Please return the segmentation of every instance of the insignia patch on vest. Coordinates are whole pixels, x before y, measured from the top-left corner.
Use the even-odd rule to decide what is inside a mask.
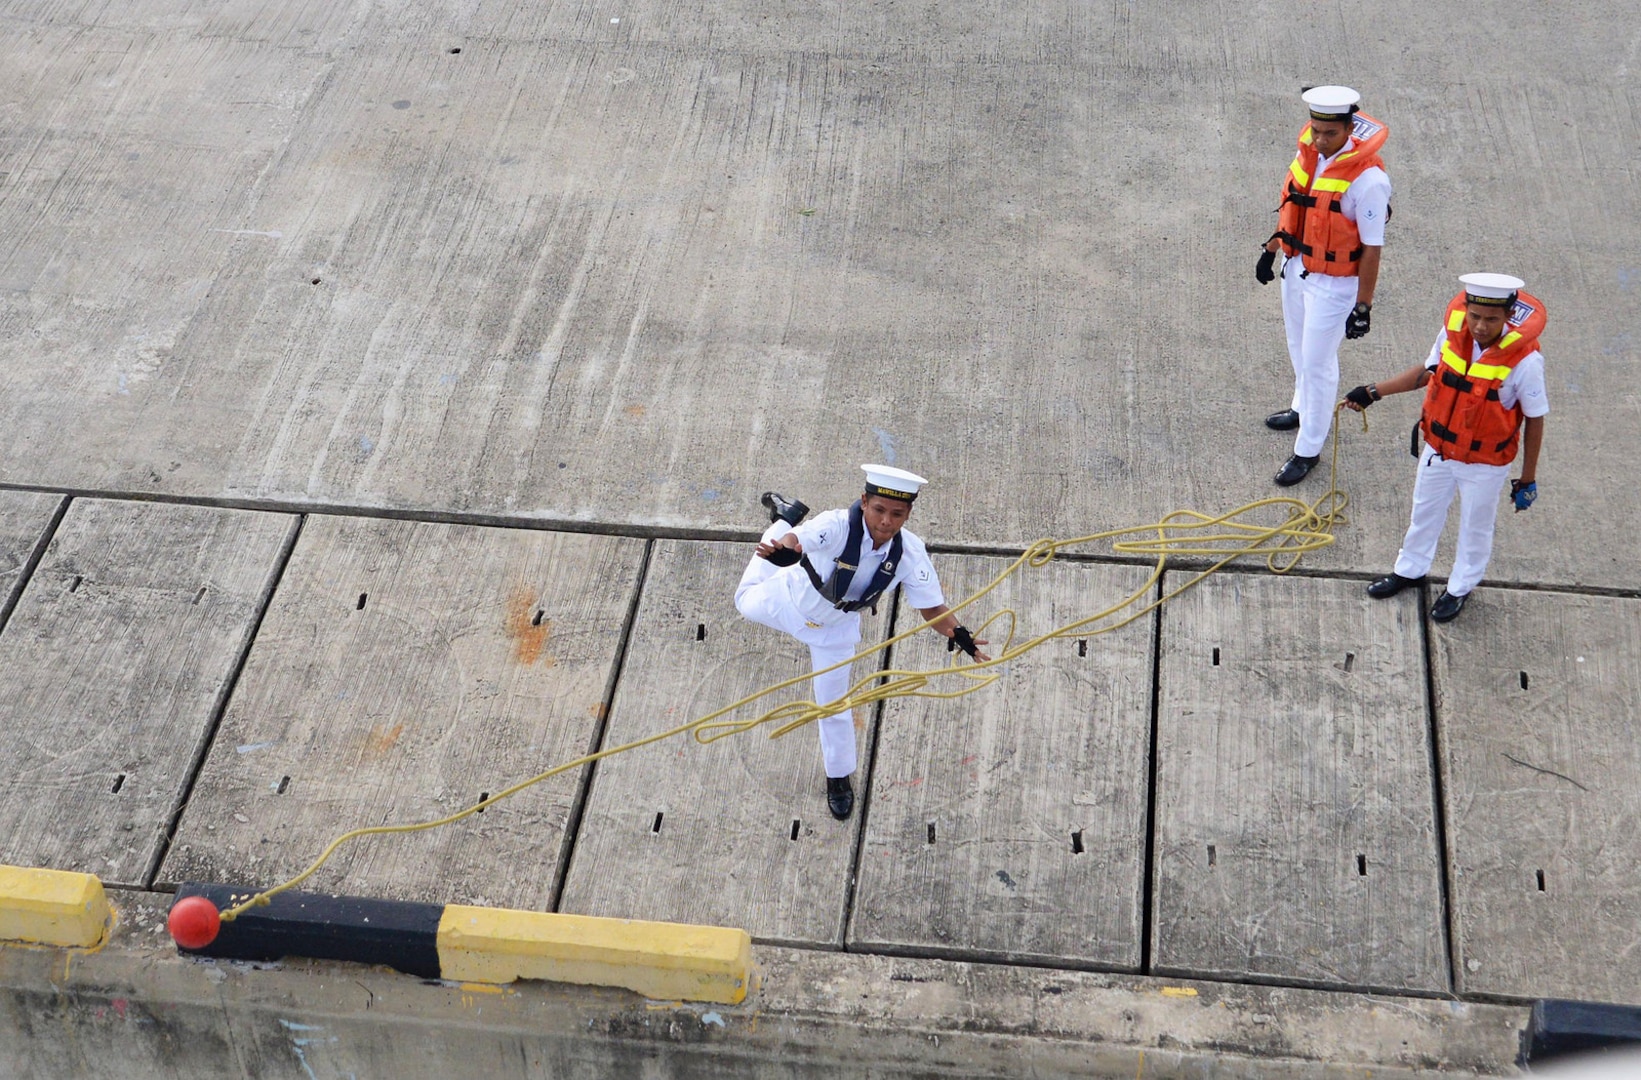
[[[1513,325],[1518,326],[1522,324],[1536,312],[1536,307],[1518,298],[1508,315],[1508,322]]]
[[[1369,119],[1360,113],[1356,113],[1353,117],[1352,128],[1352,136],[1359,141],[1365,141],[1378,133],[1382,129],[1382,125]]]

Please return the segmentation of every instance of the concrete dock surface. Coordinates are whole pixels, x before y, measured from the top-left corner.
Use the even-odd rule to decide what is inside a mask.
[[[121,925],[92,957],[0,948],[0,1074],[677,1076],[1331,1076],[1511,1073],[1528,1004],[1545,997],[1641,1004],[1641,497],[1636,491],[1641,223],[1641,27],[1619,2],[1443,8],[1411,3],[816,3],[468,0],[0,0],[0,863],[95,872],[114,892]],[[820,509],[848,504],[867,460],[931,477],[912,514],[953,602],[990,582],[1028,545],[1265,499],[1292,440],[1262,426],[1292,393],[1277,293],[1252,278],[1303,112],[1301,86],[1349,83],[1391,131],[1384,154],[1396,191],[1370,335],[1341,347],[1342,390],[1422,362],[1463,271],[1516,273],[1548,305],[1546,438],[1532,511],[1501,514],[1488,576],[1455,623],[1427,620],[1453,552],[1449,528],[1430,584],[1378,602],[1362,586],[1393,563],[1411,501],[1416,395],[1388,398],[1334,432],[1348,521],[1288,575],[1244,561],[1113,632],[1050,640],[962,699],[905,697],[858,709],[857,813],[831,819],[813,730],[665,741],[562,774],[452,826],[344,847],[307,887],[366,896],[743,926],[754,936],[761,983],[744,1006],[713,1013],[616,992],[531,984],[492,994],[337,964],[213,965],[178,959],[158,932],[168,892],[185,880],[276,885],[347,828],[441,818],[562,761],[665,730],[809,669],[800,644],[740,618],[730,599],[775,488]],[[1011,577],[964,620],[1011,611],[1021,640],[1193,577],[1202,560],[1178,559],[1150,586],[1150,564],[1093,544]],[[855,676],[950,661],[928,633],[856,663]],[[863,624],[868,645],[918,621],[892,600]],[[1293,496],[1327,491],[1327,459]]]

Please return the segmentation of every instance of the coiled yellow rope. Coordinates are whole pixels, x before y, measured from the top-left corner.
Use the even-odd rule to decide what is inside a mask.
[[[1192,510],[1173,510],[1156,523],[1114,529],[1064,540],[1039,539],[988,584],[950,609],[954,613],[973,606],[1023,567],[1042,567],[1063,549],[1110,539],[1117,553],[1155,557],[1156,563],[1144,584],[1120,602],[1104,610],[1016,644],[1016,613],[1000,609],[972,631],[978,639],[997,620],[1007,619],[1007,631],[996,654],[989,661],[917,671],[884,668],[855,681],[845,696],[824,707],[808,701],[789,702],[742,721],[721,719],[758,700],[811,680],[819,671],[791,677],[698,718],[647,737],[578,757],[514,784],[459,812],[427,822],[357,828],[337,836],[303,872],[220,913],[224,923],[296,886],[318,871],[345,842],[362,837],[428,830],[455,823],[560,773],[690,732],[703,744],[774,723],[770,738],[779,737],[819,719],[882,700],[912,696],[951,700],[974,692],[1002,678],[992,670],[1055,638],[1096,636],[1128,625],[1237,559],[1263,555],[1271,572],[1286,573],[1305,555],[1334,543],[1333,529],[1348,522],[1343,513],[1349,499],[1337,486],[1338,437],[1333,443],[1329,490],[1311,504],[1286,496],[1254,501],[1220,516],[1208,516]],[[1175,589],[1147,603],[1140,603],[1160,579],[1170,556],[1205,556],[1216,560]],[[907,639],[931,625],[924,621],[821,671],[837,670]],[[1285,520],[1263,526],[1247,519],[1273,507],[1287,510]],[[931,680],[956,675],[961,684],[948,691],[926,689]]]

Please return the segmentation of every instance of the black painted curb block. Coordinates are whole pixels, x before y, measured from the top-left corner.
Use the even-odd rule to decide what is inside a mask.
[[[1544,999],[1534,1003],[1528,1027],[1522,1034],[1522,1050],[1519,1064],[1525,1067],[1568,1055],[1608,1050],[1620,1047],[1641,1048],[1641,1007],[1551,999]]]
[[[194,956],[266,962],[289,956],[386,966],[416,977],[496,985],[526,979],[625,988],[658,1000],[691,1000],[736,1005],[746,998],[752,979],[751,937],[744,929],[445,904],[420,903],[290,891],[221,924],[216,938],[202,949],[178,949]],[[184,883],[172,903],[201,896],[221,911],[252,898],[254,892],[230,885]]]
[[[389,966],[404,973],[424,978],[441,978],[437,935],[446,905],[293,892],[277,894],[266,906],[251,907],[229,922],[222,923],[217,938],[201,950],[178,949],[185,954],[224,959],[267,961],[293,956]],[[248,899],[255,893],[227,885],[188,883],[178,888],[175,899],[202,895],[221,910]]]

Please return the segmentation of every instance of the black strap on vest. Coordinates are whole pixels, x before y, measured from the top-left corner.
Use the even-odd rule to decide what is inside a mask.
[[[1429,426],[1431,433],[1439,440],[1456,446],[1460,445],[1461,440],[1457,434],[1438,421],[1430,420]],[[1470,452],[1476,452],[1482,449],[1483,443],[1476,439],[1470,439]],[[1505,447],[1509,445],[1510,439],[1506,439],[1498,444],[1494,452],[1502,451]]]
[[[1344,261],[1349,262],[1358,262],[1361,258],[1365,250],[1365,246],[1359,246],[1344,257]],[[1325,262],[1331,262],[1340,261],[1335,252],[1329,251],[1323,253],[1323,258]]]
[[[858,566],[844,561],[845,558],[858,558],[866,531],[860,501],[856,500],[850,508],[848,533],[843,553],[836,562],[830,580],[823,581],[805,554],[799,561],[817,592],[838,610],[849,612],[875,606],[876,602],[892,583],[903,549],[902,537],[898,531],[890,542],[889,550],[866,589],[858,600],[844,600]]]
[[[1460,375],[1444,364],[1440,374],[1441,383],[1464,394],[1471,393],[1474,387],[1473,382]]]
[[[1475,388],[1475,383],[1459,375],[1450,368],[1444,365],[1443,369],[1440,374],[1441,383],[1464,394],[1471,394]],[[1488,388],[1485,394],[1485,399],[1489,401],[1500,401],[1499,388]]]
[[[1311,247],[1292,234],[1281,231],[1272,234],[1302,255],[1309,255],[1312,251]]]
[[[1289,188],[1284,201],[1293,203],[1303,208],[1314,208],[1317,204],[1316,196],[1300,191],[1290,179]]]

